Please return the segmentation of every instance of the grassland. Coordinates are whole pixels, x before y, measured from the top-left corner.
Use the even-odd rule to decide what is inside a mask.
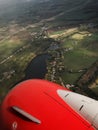
[[[63,54],[64,58],[63,61],[65,69],[64,70],[61,74],[61,77],[65,84],[76,84],[77,80],[79,79],[81,75],[83,75],[88,68],[97,60],[98,60],[98,53],[97,49],[98,43],[98,33],[95,29],[91,29],[91,28],[81,30],[79,26],[78,28],[71,28],[67,30],[59,30],[55,32],[55,31],[50,34],[50,38],[51,37],[55,39],[59,39],[61,48],[63,48]],[[98,96],[97,86],[96,85],[92,90],[97,93]]]
[[[40,37],[40,33],[42,32],[37,33],[37,30],[34,27],[34,31],[31,26],[31,28],[26,27],[28,28],[24,28],[21,32],[20,30],[22,29],[16,30],[18,29],[14,28],[14,35],[13,33],[8,33],[7,31],[6,37],[3,38],[0,43],[0,85],[1,83],[0,92],[0,101],[4,97],[11,87],[12,87],[17,83],[24,79],[25,75],[25,70],[30,61],[37,55],[43,53],[49,47],[51,43],[51,39],[47,38],[42,35]],[[12,30],[13,30],[13,26],[12,29],[10,28]],[[36,34],[35,31],[35,29],[36,30]],[[40,28],[39,29],[41,32]],[[32,35],[33,34],[35,35]]]
[[[92,91],[96,93],[98,96],[98,86],[94,87],[96,88],[92,88]]]
[[[18,42],[15,42],[12,44],[11,45],[8,41],[9,45],[9,46],[6,47],[2,46],[3,48],[0,48],[1,49],[5,52],[2,53],[2,55],[0,55],[1,59],[0,66],[0,85],[1,83],[0,92],[0,97],[3,97],[12,86],[21,80],[24,76],[24,70],[27,64],[35,55],[34,51],[33,53],[32,50],[34,50],[30,48],[33,47],[29,45],[29,47],[27,44],[26,48],[23,49],[19,52],[15,53],[13,49],[13,45],[14,44],[16,44],[16,46],[14,46],[14,48],[16,51],[18,47],[19,50],[19,47],[17,43]]]

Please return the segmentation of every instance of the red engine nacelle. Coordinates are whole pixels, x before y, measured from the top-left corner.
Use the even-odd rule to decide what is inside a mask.
[[[69,91],[62,87],[54,83],[48,82],[50,81],[38,80],[29,80],[21,83],[16,86],[8,93],[3,102],[0,111],[0,130],[94,130],[94,128],[83,118],[76,112],[59,96],[57,92],[60,88],[60,90]]]

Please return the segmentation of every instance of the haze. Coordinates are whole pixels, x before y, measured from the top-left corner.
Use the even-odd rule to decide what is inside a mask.
[[[0,0],[0,5],[6,5],[15,4],[21,2],[25,2],[36,1],[34,0]]]

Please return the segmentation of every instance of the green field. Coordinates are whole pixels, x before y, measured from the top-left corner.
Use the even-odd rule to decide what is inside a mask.
[[[25,70],[28,65],[33,58],[37,55],[42,53],[46,51],[46,50],[50,45],[52,41],[48,38],[44,38],[43,36],[36,38],[35,37],[32,42],[32,39],[28,39],[28,34],[22,41],[22,38],[18,37],[18,36],[16,33],[17,40],[13,38],[12,37],[5,41],[0,44],[0,54],[1,52],[0,59],[0,85],[1,83],[0,92],[0,97],[3,98],[9,90],[11,88],[17,83],[21,81],[25,76]],[[24,33],[23,31],[22,33]]]
[[[92,31],[90,30],[82,30],[82,31],[78,28],[77,30],[73,29],[69,29],[69,31],[67,30],[68,31],[63,30],[55,31],[51,34],[51,37],[53,37],[57,39],[60,39],[61,43],[60,45],[64,50],[63,54],[64,56],[64,61],[63,59],[64,64],[65,70],[66,71],[62,72],[61,76],[63,80],[66,84],[75,84],[76,82],[80,77],[98,58],[98,53],[97,49],[98,43],[98,33],[96,32],[92,33]],[[82,70],[84,71],[81,71]]]
[[[17,42],[13,41],[14,42],[7,40],[1,43],[0,44],[0,61],[1,61],[5,58],[6,58],[11,55],[21,47],[24,45],[26,45],[21,41]],[[6,52],[6,53],[5,54],[5,52]]]
[[[96,87],[91,89],[93,91],[98,95],[98,84]]]
[[[33,52],[32,46],[28,46],[28,47],[24,49],[20,52],[16,54],[15,54],[10,58],[6,61],[4,63],[0,64],[0,83],[1,85],[0,90],[0,94],[2,98],[10,88],[18,82],[24,77],[24,71],[27,65],[30,61],[35,55],[34,50]],[[6,48],[5,52],[7,52],[5,56],[7,56],[8,52]],[[15,50],[17,48],[16,46]],[[18,47],[19,49],[19,46]],[[10,53],[9,54],[10,56]]]

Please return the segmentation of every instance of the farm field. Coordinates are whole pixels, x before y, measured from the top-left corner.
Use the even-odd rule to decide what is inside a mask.
[[[61,43],[60,44],[60,45],[62,49],[64,58],[63,59],[64,68],[65,68],[63,72],[59,74],[61,75],[61,77],[65,84],[75,85],[78,79],[89,69],[92,64],[98,60],[98,50],[97,52],[98,44],[98,32],[90,29],[82,30],[81,32],[81,28],[70,28],[72,29],[65,30],[55,31],[50,34],[50,38],[51,37],[55,39],[59,39]],[[98,95],[97,87],[95,84],[95,87],[90,89],[92,89]]]

